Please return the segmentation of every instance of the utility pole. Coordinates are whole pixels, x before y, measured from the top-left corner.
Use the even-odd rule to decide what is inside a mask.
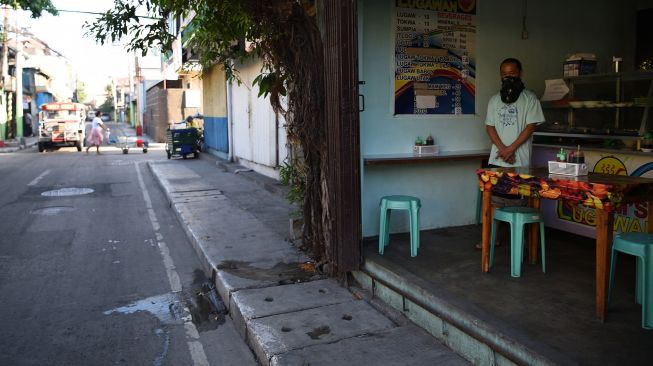
[[[16,138],[20,138],[24,136],[23,121],[23,92],[22,75],[23,71],[22,66],[23,59],[22,50],[22,44],[19,39],[20,34],[18,28],[16,28],[15,38],[16,44],[15,67],[15,78],[16,82],[15,101],[16,110],[15,114],[16,130]]]
[[[117,93],[115,80],[113,79],[115,78],[111,77],[111,82],[112,94],[114,110],[114,116],[113,121],[116,122],[117,122],[117,97],[116,93]]]
[[[8,34],[7,30],[8,26],[8,10],[6,4],[3,8],[4,18],[2,36],[2,52],[0,59],[1,64],[0,67],[0,147],[4,146],[4,141],[6,138],[7,118],[6,89],[6,83],[8,80]]]
[[[136,90],[135,92],[136,96],[134,104],[135,109],[137,109],[135,114],[136,122],[136,129],[137,135],[141,136],[143,132],[143,120],[142,111],[143,109],[141,97],[141,69],[139,63],[138,56],[134,52],[135,72]]]
[[[129,106],[129,122],[134,128],[135,126],[135,121],[133,118],[132,100],[133,96],[133,84],[132,69],[131,62],[132,61],[128,60],[128,79],[127,77],[128,82],[129,104],[127,104],[127,98],[123,98],[123,101],[125,112]]]

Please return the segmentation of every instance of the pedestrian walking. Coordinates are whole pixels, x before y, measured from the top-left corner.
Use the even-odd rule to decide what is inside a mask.
[[[100,154],[99,148],[103,141],[103,130],[109,131],[110,130],[106,127],[101,118],[102,113],[101,111],[97,111],[92,121],[92,125],[90,134],[88,138],[87,143],[86,154],[92,146],[96,146],[96,153]]]

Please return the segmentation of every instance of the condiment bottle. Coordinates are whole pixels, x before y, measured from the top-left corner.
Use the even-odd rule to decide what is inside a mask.
[[[561,162],[566,162],[567,158],[567,155],[564,149],[562,147],[557,155],[556,153],[556,161]]]
[[[420,136],[416,136],[418,137],[415,140],[415,145],[418,146],[423,145],[423,141]]]
[[[434,139],[430,133],[426,139],[426,143],[424,144],[429,145],[434,145]]]
[[[580,149],[580,144],[579,146],[578,144],[577,149],[575,156],[575,162],[579,164],[583,164],[584,162],[584,154]]]

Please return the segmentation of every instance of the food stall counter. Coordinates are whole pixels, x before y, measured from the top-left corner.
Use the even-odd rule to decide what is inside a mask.
[[[490,149],[481,149],[477,150],[440,151],[436,154],[426,154],[418,155],[411,153],[377,154],[363,155],[364,165],[368,166],[377,165],[395,165],[402,164],[425,163],[434,163],[455,161],[476,160],[482,160],[487,159],[490,153]]]

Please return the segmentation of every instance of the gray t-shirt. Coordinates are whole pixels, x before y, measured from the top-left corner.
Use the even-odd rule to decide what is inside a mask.
[[[498,93],[491,98],[488,104],[487,115],[485,125],[494,126],[503,144],[507,146],[513,143],[528,124],[534,123],[538,124],[545,121],[541,106],[539,101],[533,92],[529,90],[523,90],[518,99],[515,103],[509,104],[504,103]],[[493,165],[509,167],[529,166],[531,158],[532,137],[520,146],[515,152],[515,160],[514,164],[510,164],[497,157],[498,149],[493,143],[488,163]]]

